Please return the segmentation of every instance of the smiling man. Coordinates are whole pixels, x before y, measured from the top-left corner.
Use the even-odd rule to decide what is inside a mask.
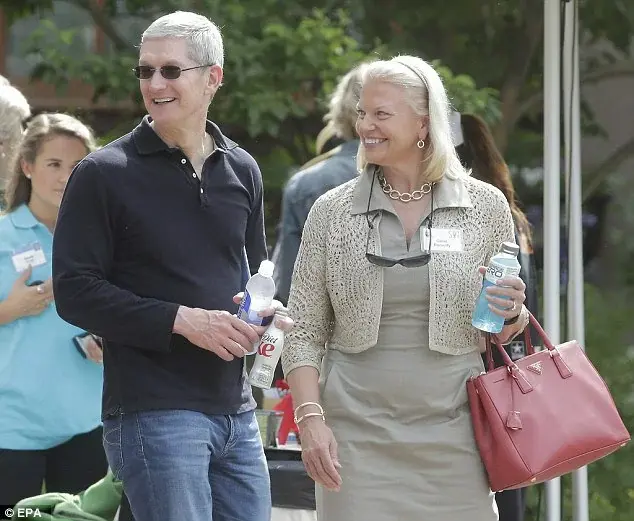
[[[157,19],[142,36],[138,66],[134,69],[148,114],[132,132],[95,152],[77,166],[68,184],[56,228],[53,258],[57,310],[64,319],[104,338],[105,386],[103,396],[104,445],[111,469],[124,484],[136,521],[269,521],[271,508],[268,471],[254,413],[255,403],[244,377],[244,354],[263,332],[237,319],[233,297],[242,289],[244,249],[252,267],[266,258],[261,174],[255,160],[207,119],[208,109],[223,80],[223,42],[218,28],[206,18],[192,13],[176,12]]]

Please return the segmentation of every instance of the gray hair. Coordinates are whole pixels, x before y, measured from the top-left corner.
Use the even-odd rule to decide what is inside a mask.
[[[332,93],[329,102],[329,109],[323,120],[328,124],[320,133],[316,141],[316,145],[317,153],[320,153],[323,147],[328,140],[334,136],[338,137],[346,141],[353,140],[356,136],[357,105],[361,90],[361,81],[367,64],[363,63],[353,68],[342,77]]]
[[[8,173],[10,162],[14,153],[15,149],[19,143],[22,136],[24,121],[31,116],[31,110],[28,102],[22,93],[8,83],[0,85],[0,191],[4,186],[4,178]]]
[[[429,116],[429,133],[426,145],[429,154],[426,160],[427,179],[431,182],[439,181],[444,175],[454,178],[467,174],[458,157],[454,147],[449,119],[450,105],[446,91],[439,75],[429,63],[415,56],[398,56],[386,61],[377,61],[370,64],[364,74],[363,83],[374,80],[393,84],[402,87],[408,104],[418,116]],[[362,171],[367,165],[363,146],[361,146],[357,158],[357,168]]]
[[[148,39],[171,38],[186,39],[189,51],[189,56],[197,65],[218,65],[223,68],[224,58],[224,49],[222,36],[218,27],[206,17],[192,12],[177,11],[161,17],[154,21],[144,32],[141,39],[141,43]]]

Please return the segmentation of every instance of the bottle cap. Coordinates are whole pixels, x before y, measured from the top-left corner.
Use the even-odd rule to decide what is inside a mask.
[[[519,254],[520,249],[518,245],[512,242],[503,242],[500,247],[500,252],[509,254],[515,256]]]
[[[274,263],[268,260],[265,260],[261,262],[258,272],[261,275],[265,277],[272,277],[274,270],[275,266]]]

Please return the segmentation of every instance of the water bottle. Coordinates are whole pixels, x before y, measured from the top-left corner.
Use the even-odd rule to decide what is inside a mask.
[[[517,257],[519,253],[519,246],[511,242],[504,242],[500,247],[499,253],[492,257],[490,261],[483,279],[482,288],[475,306],[472,317],[472,325],[482,331],[492,333],[500,333],[504,326],[504,317],[493,312],[489,307],[489,303],[486,297],[487,294],[486,289],[490,286],[495,285],[498,280],[508,276],[518,276],[521,268]]]
[[[248,381],[251,385],[265,389],[269,389],[272,385],[276,368],[282,352],[284,344],[284,331],[275,325],[275,319],[288,316],[286,309],[277,309],[273,321],[261,338],[253,365],[248,377]]]
[[[250,278],[246,285],[244,294],[237,313],[237,317],[250,324],[259,326],[263,324],[264,317],[257,316],[259,312],[270,307],[275,294],[275,284],[272,277],[274,270],[274,264],[268,260],[263,260],[257,273]],[[258,347],[258,343],[256,343],[249,354],[254,354]]]

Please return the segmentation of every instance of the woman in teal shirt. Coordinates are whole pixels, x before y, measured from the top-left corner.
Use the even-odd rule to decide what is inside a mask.
[[[0,218],[0,504],[14,504],[19,500],[39,494],[44,480],[48,491],[76,493],[85,489],[105,475],[107,466],[101,440],[100,402],[103,378],[100,348],[91,336],[83,338],[88,356],[82,355],[73,341],[86,333],[63,321],[56,312],[51,285],[51,252],[54,227],[65,186],[72,170],[95,146],[92,133],[83,123],[66,114],[40,114],[29,123],[18,148],[5,197],[7,210]]]

